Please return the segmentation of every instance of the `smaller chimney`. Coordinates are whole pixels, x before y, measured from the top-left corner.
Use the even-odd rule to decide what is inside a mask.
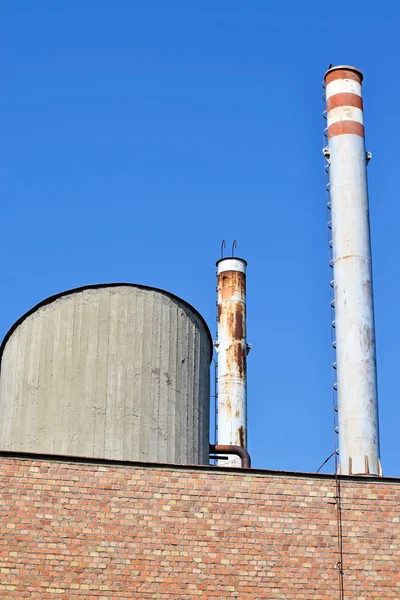
[[[218,340],[215,345],[218,353],[218,413],[217,420],[219,445],[235,445],[247,449],[247,379],[246,372],[248,348],[246,338],[246,261],[240,258],[229,257],[220,259],[217,263],[218,293]],[[228,460],[219,460],[219,466],[241,467],[241,460],[237,456],[229,455]]]

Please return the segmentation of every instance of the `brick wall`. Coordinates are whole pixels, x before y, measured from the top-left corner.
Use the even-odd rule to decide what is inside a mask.
[[[20,458],[3,455],[0,461],[0,598],[43,599],[188,599],[199,597],[210,599],[238,598],[242,600],[268,599],[339,600],[337,517],[334,479],[326,476],[310,476],[257,471],[245,472],[200,468],[122,465]],[[400,480],[344,479],[341,484],[342,499],[344,590],[346,599],[358,600],[400,598]]]

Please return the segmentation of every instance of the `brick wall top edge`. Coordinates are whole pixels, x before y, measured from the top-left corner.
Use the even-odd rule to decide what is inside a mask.
[[[81,464],[123,468],[132,468],[161,471],[182,471],[191,472],[200,471],[224,477],[228,476],[259,477],[278,477],[297,478],[313,480],[334,480],[335,476],[331,474],[303,472],[282,471],[262,469],[248,469],[219,467],[211,465],[182,465],[157,463],[135,462],[87,457],[78,457],[17,452],[13,451],[0,451],[0,462],[7,459],[24,460],[35,462],[50,462],[72,464]],[[338,478],[342,481],[357,482],[369,481],[369,483],[382,484],[392,483],[400,486],[400,478],[388,477],[348,476],[343,475]]]

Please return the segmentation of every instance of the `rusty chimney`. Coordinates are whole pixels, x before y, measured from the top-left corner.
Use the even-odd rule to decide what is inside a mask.
[[[247,379],[246,372],[247,356],[249,348],[246,339],[246,261],[236,257],[221,258],[217,263],[218,295],[218,339],[215,345],[218,353],[218,412],[217,421],[219,445],[234,445],[247,449]],[[241,467],[241,461],[237,456],[229,455],[228,460],[218,462],[222,466]]]
[[[330,199],[333,257],[333,272],[336,348],[340,473],[358,475],[381,475],[378,412],[376,358],[369,215],[367,180],[367,163],[370,157],[366,152],[364,128],[362,90],[363,74],[352,66],[336,66],[328,70],[325,75],[326,90],[328,146],[323,150],[329,164],[330,178]]]

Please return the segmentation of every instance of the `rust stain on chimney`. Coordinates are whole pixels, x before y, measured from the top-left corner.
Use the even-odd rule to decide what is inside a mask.
[[[245,434],[243,426],[240,426],[239,429],[239,444],[241,447],[245,447]]]
[[[245,296],[246,280],[246,276],[244,273],[237,271],[225,271],[219,276],[218,285],[218,291],[220,294],[222,300],[229,300],[235,295],[239,293],[241,296]]]

